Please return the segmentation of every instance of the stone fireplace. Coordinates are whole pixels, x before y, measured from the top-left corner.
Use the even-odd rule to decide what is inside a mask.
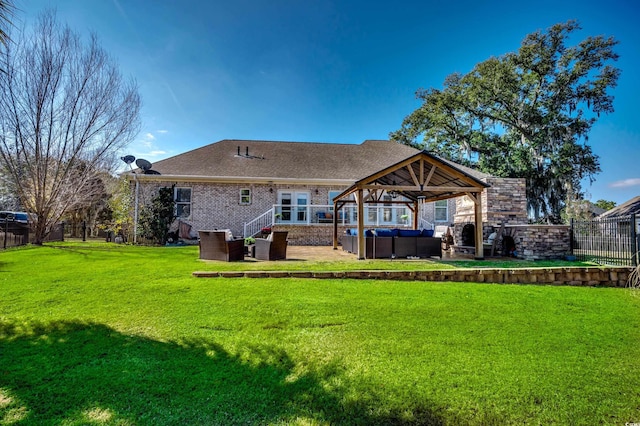
[[[503,237],[497,248],[501,255],[506,256],[513,255],[517,257],[531,260],[560,258],[570,252],[570,238],[568,225],[542,225],[528,224],[526,193],[526,184],[525,179],[488,177],[481,179],[492,186],[482,191],[482,203],[483,241],[487,241],[489,235],[494,231],[498,231],[501,225],[505,225]],[[473,231],[475,223],[475,213],[473,200],[466,196],[456,198],[456,211],[453,230],[454,240],[453,251],[460,253],[475,253],[475,238],[471,241],[467,236],[469,228]],[[485,250],[485,257],[489,254]]]
[[[492,185],[483,191],[481,198],[482,202],[483,241],[487,240],[489,235],[503,224],[508,225],[521,225],[527,223],[526,196],[526,183],[524,179],[512,178],[487,177],[480,180]],[[473,200],[466,196],[456,198],[456,213],[454,217],[454,251],[466,253],[475,253],[475,212]]]

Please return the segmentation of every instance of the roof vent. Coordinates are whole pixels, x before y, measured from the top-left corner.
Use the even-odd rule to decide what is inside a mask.
[[[237,145],[237,154],[234,156],[236,157],[252,159],[264,159],[264,155],[259,156],[251,155],[249,153],[249,148],[247,145],[245,148],[245,153],[241,155],[241,147]]]

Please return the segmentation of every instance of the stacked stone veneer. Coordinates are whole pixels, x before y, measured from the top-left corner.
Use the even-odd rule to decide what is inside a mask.
[[[522,224],[527,223],[527,214],[526,183],[525,179],[515,178],[502,178],[490,177],[482,179],[491,186],[482,191],[482,221],[489,226],[500,226],[502,223],[507,224]],[[456,198],[456,211],[454,219],[454,223],[475,223],[474,203],[470,198],[466,196]]]
[[[499,229],[502,224],[506,226],[505,235],[513,236],[516,247],[517,257],[530,260],[553,259],[562,258],[571,252],[569,226],[556,226],[527,224],[526,184],[524,179],[514,178],[502,178],[490,177],[483,180],[492,186],[483,191],[482,202],[483,241],[486,241],[492,232]],[[457,198],[456,214],[454,220],[454,250],[461,252],[472,252],[475,250],[460,246],[462,229],[468,223],[475,225],[474,204],[467,196]],[[497,247],[499,251],[503,247]]]
[[[517,257],[529,260],[556,259],[562,258],[571,253],[570,227],[563,225],[538,225],[531,224],[527,225],[522,225],[508,226],[509,234],[512,234],[516,245]]]
[[[485,189],[481,196],[482,204],[483,240],[486,240],[491,232],[502,224],[508,225],[527,224],[526,180],[519,178],[505,178],[489,177],[482,180],[492,186]],[[462,228],[467,223],[475,224],[475,204],[468,196],[456,197],[456,212],[454,218],[454,240],[457,246],[461,240]]]
[[[329,271],[316,272],[312,271],[199,271],[193,272],[193,276],[200,277],[233,278],[237,277],[256,278],[292,278],[296,279],[305,278],[328,279],[371,279],[443,282],[501,283],[570,285],[577,286],[594,286],[625,287],[633,269],[629,267],[619,267],[601,268],[591,267],[589,268],[540,268],[518,269],[489,269],[422,271],[402,271],[398,270],[380,271],[362,270],[333,272]]]

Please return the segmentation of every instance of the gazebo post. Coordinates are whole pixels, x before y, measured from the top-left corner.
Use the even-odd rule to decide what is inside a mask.
[[[359,187],[356,193],[357,210],[358,222],[357,226],[358,232],[358,248],[357,252],[359,261],[365,259],[366,251],[365,243],[364,226],[364,205],[363,207],[364,196],[363,189]]]
[[[334,208],[333,213],[334,211],[333,220],[333,249],[337,251],[338,245],[338,235],[337,237],[338,229],[338,210],[337,203],[338,202],[334,201]]]
[[[475,223],[475,260],[484,260],[483,230],[482,219],[482,192],[477,192],[479,193],[474,194],[474,201]]]

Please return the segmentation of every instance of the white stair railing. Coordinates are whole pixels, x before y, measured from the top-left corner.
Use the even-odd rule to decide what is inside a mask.
[[[420,218],[419,221],[419,229],[435,229],[435,227],[434,223],[430,222],[423,218]]]
[[[418,221],[419,229],[435,229],[435,224],[429,221],[425,218],[425,212],[426,208],[425,207],[426,203],[422,202],[421,201],[419,208],[420,216],[419,214]]]
[[[270,209],[254,219],[244,224],[243,231],[243,237],[245,238],[254,236],[261,232],[262,228],[269,227],[273,226],[274,210],[273,208]]]

